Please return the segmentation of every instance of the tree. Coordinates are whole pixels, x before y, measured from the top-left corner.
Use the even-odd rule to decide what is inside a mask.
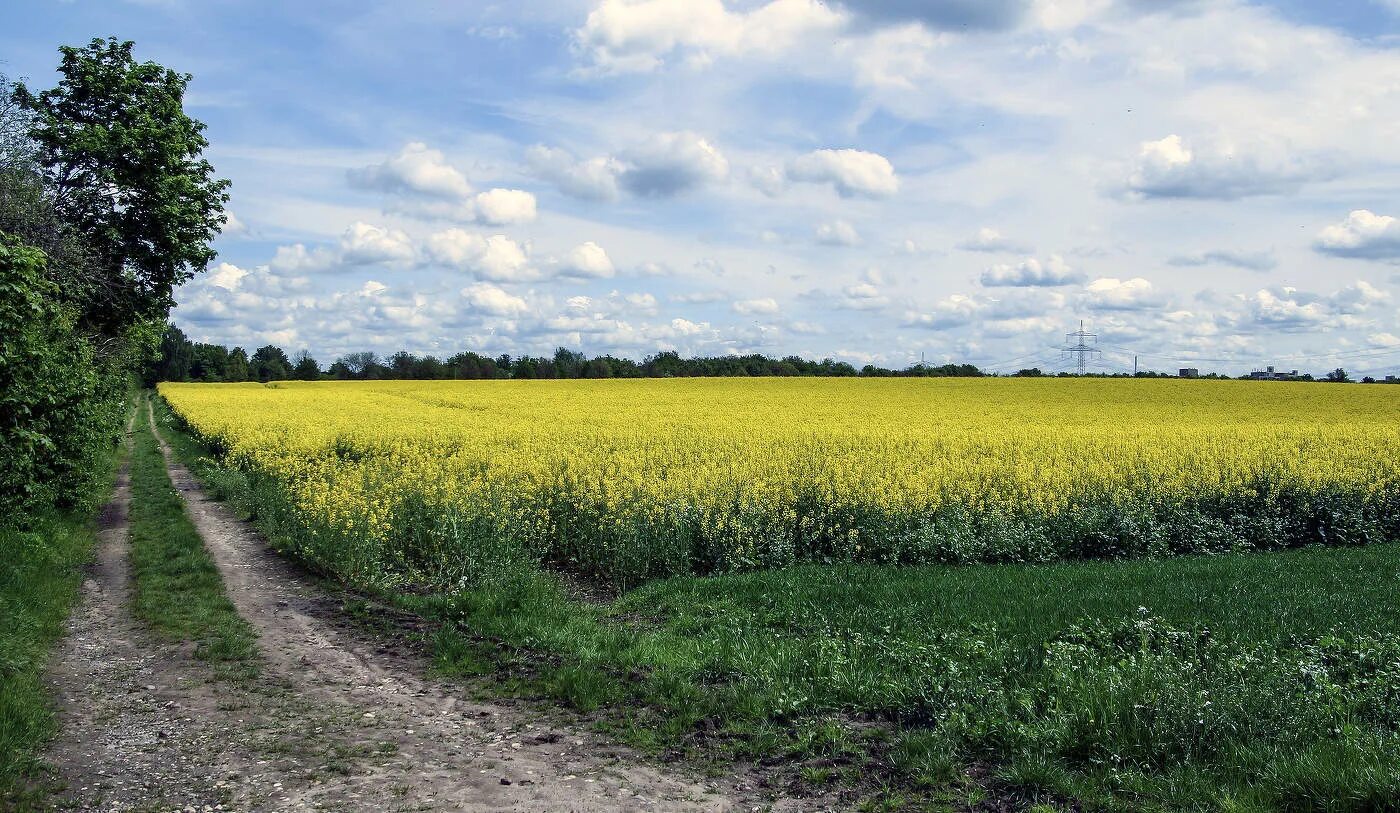
[[[195,347],[175,324],[169,323],[161,340],[159,360],[150,367],[146,377],[148,387],[159,381],[189,381],[195,356]]]
[[[85,326],[113,336],[125,325],[149,319],[163,319],[173,303],[174,288],[208,266],[216,254],[209,245],[226,221],[224,210],[229,182],[215,177],[212,165],[202,157],[208,143],[203,134],[205,125],[184,113],[184,94],[191,77],[150,62],[137,63],[132,55],[133,43],[98,38],[85,47],[61,47],[60,85],[35,95],[21,83],[13,91],[12,100],[32,117],[28,134],[38,146],[37,160],[59,219],[84,236],[90,257],[89,272],[68,295],[78,302]]]
[[[285,380],[289,376],[292,366],[284,351],[280,348],[272,345],[268,345],[257,349],[249,362],[248,369],[249,377],[264,383],[275,380]]]
[[[230,382],[244,382],[249,380],[249,361],[246,351],[240,347],[236,347],[229,353],[225,373],[224,380]]]
[[[1326,382],[1339,383],[1345,383],[1350,382],[1347,372],[1342,368],[1339,367],[1327,374],[1325,378]]]
[[[307,349],[303,349],[296,354],[293,359],[292,377],[298,380],[313,381],[319,379],[320,373],[319,365]]]

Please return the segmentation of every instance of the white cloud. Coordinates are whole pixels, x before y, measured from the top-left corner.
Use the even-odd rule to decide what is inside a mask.
[[[836,220],[819,224],[815,231],[815,239],[818,244],[833,246],[854,246],[861,242],[860,236],[854,227],[849,223],[843,220]]]
[[[729,163],[717,146],[694,132],[662,132],[632,146],[615,156],[601,156],[581,161],[567,150],[537,145],[526,151],[526,165],[534,175],[553,184],[564,194],[587,200],[616,200],[620,188],[640,197],[670,197],[728,177]]]
[[[492,284],[481,282],[462,289],[461,294],[467,303],[476,310],[496,316],[515,317],[526,315],[531,309],[524,299],[510,294]]]
[[[355,221],[339,240],[339,262],[348,265],[365,265],[381,263],[411,263],[415,256],[414,246],[408,235],[403,231]]]
[[[1325,167],[1296,157],[1286,146],[1261,142],[1237,146],[1228,142],[1213,142],[1194,147],[1177,135],[1170,135],[1160,140],[1142,143],[1138,156],[1125,182],[1126,192],[1138,198],[1190,198],[1232,200],[1253,196],[1286,194],[1297,191],[1306,181],[1325,176]]]
[[[349,178],[352,184],[363,188],[396,193],[414,193],[448,199],[464,199],[471,194],[471,186],[459,171],[447,163],[444,154],[420,142],[410,142],[396,155],[379,164],[349,171]]]
[[[615,271],[614,266],[604,249],[594,242],[588,241],[577,246],[571,250],[559,266],[565,275],[580,277],[605,278],[613,276]]]
[[[775,314],[780,310],[779,305],[774,298],[757,298],[753,299],[735,301],[731,305],[733,311],[739,314],[744,315]]]
[[[1400,259],[1400,219],[1391,216],[1379,215],[1364,209],[1351,211],[1346,220],[1323,229],[1314,247],[1320,252],[1341,257],[1372,259]]]
[[[1151,309],[1161,307],[1164,303],[1164,298],[1148,279],[1138,277],[1129,279],[1107,278],[1099,278],[1085,286],[1086,305],[1094,310],[1109,311],[1130,311]]]
[[[854,310],[873,310],[882,308],[889,304],[889,300],[876,285],[870,282],[863,282],[852,285],[844,286],[841,290],[841,296],[837,303],[839,307]]]
[[[1328,300],[1333,312],[1340,315],[1353,315],[1365,313],[1373,307],[1389,302],[1390,295],[1364,280],[1359,281],[1334,293]]]
[[[507,282],[531,279],[537,276],[530,267],[526,249],[506,236],[500,234],[483,237],[455,227],[429,236],[426,242],[427,255],[435,262],[453,269],[469,272],[487,280]]]
[[[528,192],[512,189],[495,188],[479,194],[475,198],[477,219],[481,222],[492,225],[501,225],[525,223],[535,220],[537,215],[537,208],[535,196]]]
[[[311,249],[300,243],[277,247],[269,266],[273,272],[289,275],[339,271],[348,267],[381,264],[408,266],[415,260],[416,252],[412,239],[401,230],[356,221],[343,233],[334,247],[318,247]]]
[[[621,185],[631,193],[645,197],[667,197],[687,191],[706,183],[723,179],[728,175],[729,163],[716,147],[698,134],[687,132],[659,133],[622,153],[621,158],[624,168],[618,177]]]
[[[1084,275],[1074,270],[1058,255],[1051,255],[1044,263],[1032,256],[1014,265],[1006,264],[993,265],[982,272],[980,279],[982,285],[986,287],[1053,287],[1070,285],[1083,281]]]
[[[226,262],[222,262],[200,279],[210,285],[229,291],[236,290],[241,282],[250,272],[239,267]]]
[[[1030,250],[1028,246],[1003,235],[996,230],[988,227],[983,227],[970,237],[959,243],[956,247],[968,251],[994,253],[1024,253]]]
[[[250,231],[248,227],[240,220],[232,210],[226,209],[224,213],[226,220],[220,230],[220,235],[227,238],[234,237],[240,237],[248,235]]]
[[[1400,348],[1400,336],[1387,332],[1372,333],[1367,337],[1367,341],[1373,346],[1387,348]]]
[[[703,322],[698,323],[682,318],[674,318],[670,324],[671,328],[677,333],[684,336],[692,336],[701,334],[710,331],[711,327],[709,323]]]
[[[673,55],[682,55],[691,66],[702,67],[719,55],[754,54],[778,55],[810,35],[832,32],[844,24],[845,17],[817,0],[773,0],[750,11],[729,10],[721,0],[603,0],[588,16],[583,26],[575,32],[575,49],[600,73],[646,72],[655,69]]]
[[[528,149],[525,154],[527,166],[534,175],[553,184],[566,195],[587,200],[615,200],[619,195],[617,176],[625,169],[619,160],[606,156],[581,161],[565,149],[536,145]]]
[[[1332,317],[1325,303],[1316,297],[1289,287],[1262,289],[1249,298],[1249,310],[1254,321],[1260,324],[1284,330],[1320,327],[1330,321]]]
[[[818,149],[795,159],[787,165],[786,176],[793,181],[816,183],[831,183],[841,197],[857,197],[880,198],[892,195],[899,190],[899,181],[893,167],[885,157],[875,153],[852,149]]]
[[[698,304],[704,304],[715,303],[724,301],[729,298],[725,293],[718,291],[705,291],[703,292],[695,292],[673,295],[670,297],[670,301],[679,303]]]

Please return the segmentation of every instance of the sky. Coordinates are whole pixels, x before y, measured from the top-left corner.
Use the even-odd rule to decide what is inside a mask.
[[[1265,366],[1400,375],[1400,0],[538,0],[380,3],[193,0],[10,2],[0,12],[0,71],[40,88],[56,83],[57,47],[107,35],[136,41],[136,55],[193,74],[186,109],[208,125],[209,158],[231,183],[230,218],[209,271],[180,289],[172,319],[195,340],[311,351],[324,365],[345,352],[548,354],[556,347],[639,358],[665,349],[698,356],[757,352],[902,367],[915,362],[972,362],[993,370],[1066,369],[1065,334],[1083,325],[1098,336],[1097,371],[1193,367],[1237,373]]]

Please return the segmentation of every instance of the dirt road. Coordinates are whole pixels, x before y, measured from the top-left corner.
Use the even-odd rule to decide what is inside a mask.
[[[683,771],[654,767],[597,735],[553,721],[526,704],[468,701],[454,685],[425,677],[425,662],[343,622],[322,594],[225,507],[209,498],[161,440],[171,478],[223,577],[228,596],[258,633],[263,675],[251,681],[218,680],[186,651],[153,640],[129,614],[126,509],[130,495],[124,476],[104,514],[99,556],[56,658],[53,677],[60,699],[62,734],[49,756],[69,785],[61,810],[418,811],[716,811],[769,809],[769,802],[734,782],[711,784]],[[791,801],[770,809],[798,809]]]

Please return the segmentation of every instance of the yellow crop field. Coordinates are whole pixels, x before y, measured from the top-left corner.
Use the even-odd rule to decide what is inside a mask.
[[[868,560],[893,562],[1034,560],[1357,543],[1396,535],[1400,483],[1400,387],[1209,381],[1069,379],[678,379],[670,380],[162,384],[159,391],[191,429],[223,451],[226,463],[279,489],[295,522],[320,530],[345,569],[382,571],[381,578],[440,581],[466,577],[474,548],[507,543],[541,561],[625,585],[663,575],[778,566],[800,560]]]

